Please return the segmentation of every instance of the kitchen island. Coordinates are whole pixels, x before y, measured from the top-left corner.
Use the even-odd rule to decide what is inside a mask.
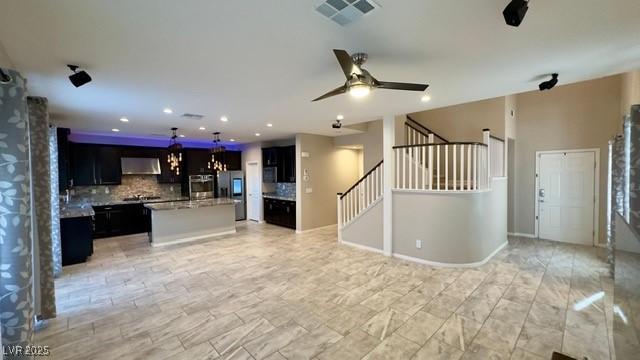
[[[163,246],[199,240],[216,236],[235,233],[235,200],[226,198],[211,199],[144,204],[146,208],[151,210],[151,246]]]

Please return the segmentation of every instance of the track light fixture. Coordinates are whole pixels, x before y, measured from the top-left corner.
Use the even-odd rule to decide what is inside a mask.
[[[92,79],[87,72],[83,70],[81,71],[77,71],[79,67],[78,65],[69,65],[71,64],[67,65],[70,70],[74,72],[74,74],[70,75],[69,78],[71,82],[75,87],[79,87],[88,83],[92,81]]]
[[[507,24],[511,26],[518,27],[523,20],[528,9],[528,0],[511,0],[510,2],[503,11],[503,15]]]
[[[0,84],[7,84],[11,82],[12,80],[11,76],[7,73],[4,70],[0,69]]]
[[[553,73],[552,75],[551,73],[552,79],[545,81],[539,84],[539,87],[540,91],[549,90],[553,88],[558,82],[558,75],[557,73]]]

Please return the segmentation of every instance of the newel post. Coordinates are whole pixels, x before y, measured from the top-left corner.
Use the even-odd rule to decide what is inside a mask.
[[[343,217],[343,212],[342,203],[341,199],[342,193],[337,193],[337,214],[338,218],[337,220],[337,224],[338,242],[342,244],[342,237]]]
[[[487,172],[487,176],[486,178],[487,184],[487,188],[491,188],[491,155],[490,134],[490,129],[486,128],[487,129],[483,129],[483,143],[487,145],[487,154],[486,158],[487,164],[486,168]]]

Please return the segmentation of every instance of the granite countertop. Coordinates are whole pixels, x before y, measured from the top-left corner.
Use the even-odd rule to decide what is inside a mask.
[[[231,199],[227,198],[215,198],[213,199],[185,201],[164,202],[158,203],[145,203],[144,206],[149,209],[154,210],[167,210],[188,209],[208,207],[226,205],[234,205],[238,200]]]
[[[134,200],[130,201],[118,200],[91,201],[90,204],[92,206],[103,206],[116,205],[137,204],[135,203],[148,204],[155,203],[170,202],[185,201],[189,200],[189,197],[183,196],[176,196],[178,197],[168,198],[153,199],[143,200]]]
[[[91,205],[87,204],[60,204],[60,218],[64,219],[65,218],[73,218],[86,217],[96,215]]]
[[[286,196],[280,195],[273,193],[263,193],[263,198],[274,199],[278,200],[293,201],[295,202],[296,201],[295,197]]]
[[[156,199],[128,201],[120,200],[95,200],[91,201],[87,200],[73,200],[68,203],[60,202],[60,218],[72,218],[90,216],[94,216],[95,214],[92,206],[103,206],[118,205],[135,204],[139,203],[144,204],[151,204],[156,203],[188,201],[190,198],[183,196],[176,196],[178,197]]]

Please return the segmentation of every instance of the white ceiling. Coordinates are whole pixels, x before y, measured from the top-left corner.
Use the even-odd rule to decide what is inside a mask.
[[[379,118],[385,114],[400,114],[535,89],[543,73],[559,72],[561,84],[622,72],[640,66],[640,0],[532,0],[523,24],[518,28],[506,26],[500,13],[509,0],[377,0],[383,8],[347,27],[341,27],[313,11],[320,0],[235,1],[193,0],[58,0],[54,1],[3,0],[0,9],[0,41],[14,66],[28,78],[30,94],[49,97],[52,115],[60,125],[99,133],[117,127],[122,135],[168,134],[170,126],[177,126],[189,137],[209,138],[210,131],[222,131],[224,138],[236,137],[244,142],[255,141],[254,133],[261,132],[261,139],[281,138],[297,132],[335,134],[330,127],[337,113],[343,113],[347,124]],[[344,78],[333,55],[332,48],[368,52],[370,56],[366,68],[380,80],[430,83],[431,103],[420,103],[421,93],[378,90],[360,101],[345,95],[314,103],[310,100],[344,83]],[[93,76],[93,82],[78,89],[69,84],[67,63],[79,63]],[[202,121],[180,119],[178,115],[187,112],[207,115]],[[175,110],[173,117],[161,113],[167,105]],[[230,117],[227,124],[219,121],[221,114]],[[123,115],[131,120],[127,125],[118,121]]]

